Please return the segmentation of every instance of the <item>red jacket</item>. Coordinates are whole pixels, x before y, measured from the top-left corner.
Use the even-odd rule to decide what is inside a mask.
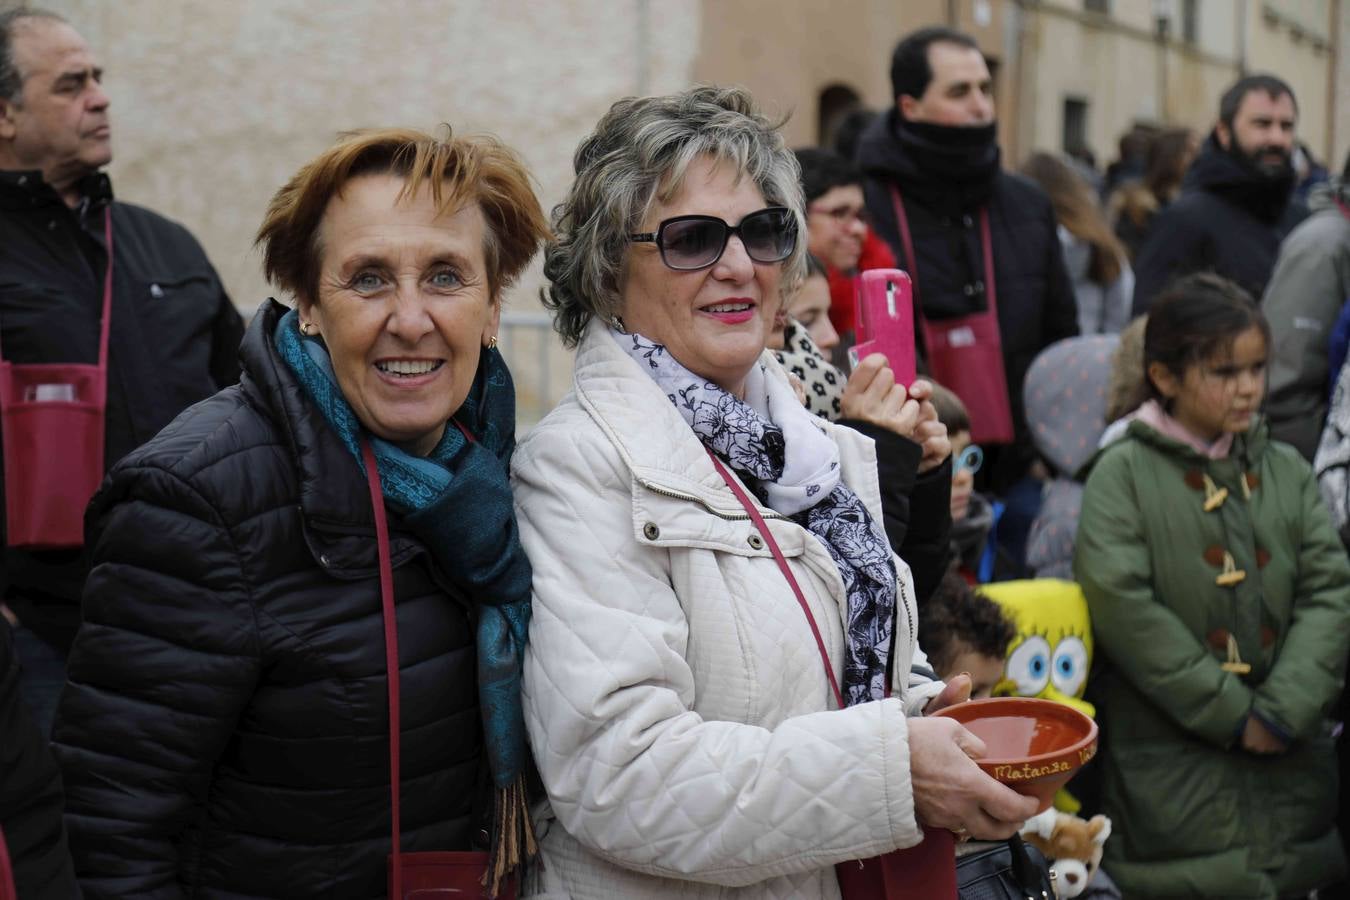
[[[835,329],[841,335],[855,330],[855,301],[858,285],[857,273],[873,269],[896,268],[896,261],[888,245],[869,229],[865,239],[856,272],[847,274],[826,265],[831,298],[829,317]]]

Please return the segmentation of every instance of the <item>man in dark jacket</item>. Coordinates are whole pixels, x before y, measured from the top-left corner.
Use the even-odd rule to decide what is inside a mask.
[[[985,449],[990,488],[1000,492],[1026,474],[1034,458],[1022,408],[1022,383],[1032,360],[1046,345],[1078,333],[1076,303],[1063,260],[1049,198],[1027,180],[1001,170],[988,66],[972,37],[939,27],[922,29],[902,39],[894,52],[891,71],[895,107],[873,121],[860,139],[858,161],[864,173],[867,207],[877,233],[887,241],[900,264],[915,282],[916,309],[928,323],[930,336],[948,325],[996,313],[992,366],[1001,385],[990,390],[963,388],[961,376],[976,367],[957,362],[948,372],[929,346],[924,348],[930,372],[971,407],[972,426]],[[992,447],[979,433],[992,422],[980,412],[981,397],[989,397],[1011,421],[1010,446]],[[952,347],[980,345],[977,325],[955,327],[947,336]],[[987,270],[983,234],[987,225],[992,247],[992,271]]]
[[[1250,75],[1239,80],[1221,98],[1218,122],[1186,174],[1179,199],[1160,214],[1135,263],[1134,315],[1143,314],[1175,278],[1209,270],[1236,282],[1254,297],[1261,297],[1272,274],[1281,241],[1307,213],[1302,203],[1291,201],[1296,178],[1292,162],[1297,114],[1296,100],[1288,84],[1271,75]]]
[[[105,468],[155,434],[183,409],[238,379],[237,349],[243,324],[200,246],[184,228],[146,209],[113,200],[109,178],[99,170],[110,162],[109,100],[100,83],[102,71],[81,35],[54,13],[22,8],[0,14],[0,353],[12,363],[98,363],[107,254],[103,227],[109,209],[115,250],[104,428]],[[78,549],[39,551],[6,546],[0,572],[3,603],[22,626],[15,636],[26,663],[25,696],[44,730],[48,728],[63,675],[61,663],[78,626],[80,592],[86,573]]]

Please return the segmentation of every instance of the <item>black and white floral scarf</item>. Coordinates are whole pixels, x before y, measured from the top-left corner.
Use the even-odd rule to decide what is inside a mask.
[[[842,416],[842,397],[847,377],[827,360],[812,340],[806,328],[790,317],[786,325],[784,349],[774,352],[780,364],[803,384],[805,408],[814,415],[832,422],[838,421]]]
[[[705,446],[722,458],[766,505],[810,531],[828,550],[844,583],[847,599],[847,655],[841,688],[847,706],[885,697],[885,672],[892,639],[897,577],[888,540],[858,497],[840,480],[838,448],[799,402],[787,383],[769,377],[762,363],[756,363],[747,378],[745,402],[691,372],[672,357],[665,347],[637,334],[611,331],[618,344],[654,379]]]

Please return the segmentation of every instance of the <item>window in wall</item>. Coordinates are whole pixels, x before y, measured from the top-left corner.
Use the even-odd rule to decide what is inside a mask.
[[[1066,97],[1063,106],[1063,119],[1062,150],[1071,155],[1076,155],[1087,146],[1088,115],[1089,105],[1085,98]]]
[[[1182,38],[1186,43],[1195,44],[1199,39],[1199,0],[1182,0],[1181,8],[1182,28]]]
[[[1109,15],[1111,11],[1111,4],[1110,0],[1084,0],[1083,6],[1086,11],[1105,15]]]

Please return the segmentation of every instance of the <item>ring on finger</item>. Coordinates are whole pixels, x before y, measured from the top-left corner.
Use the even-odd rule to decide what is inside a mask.
[[[965,843],[971,839],[971,833],[963,826],[958,826],[959,827],[950,830],[958,843]]]

